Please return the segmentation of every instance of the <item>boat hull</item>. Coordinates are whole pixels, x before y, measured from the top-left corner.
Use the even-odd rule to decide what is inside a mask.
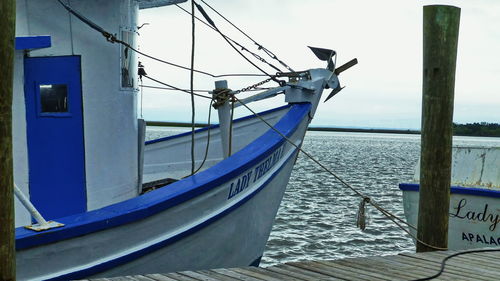
[[[448,248],[455,250],[472,249],[488,247],[496,247],[500,246],[500,192],[495,190],[480,188],[472,188],[456,186],[451,187],[449,217]],[[403,196],[404,210],[407,221],[416,227],[418,220],[419,198],[419,184],[400,184],[400,188],[403,192]]]
[[[68,226],[38,234],[20,228],[16,230],[18,280],[71,279],[152,273],[240,266],[257,265],[261,258],[298,152],[295,146],[288,143],[271,129],[266,134],[218,164],[198,174],[130,200],[84,214],[59,219]],[[297,145],[301,144],[309,121],[308,116],[310,105],[304,104],[295,106],[275,125]]]

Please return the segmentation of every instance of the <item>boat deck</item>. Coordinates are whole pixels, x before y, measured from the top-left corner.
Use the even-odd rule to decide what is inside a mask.
[[[442,260],[446,257],[458,251],[445,251],[445,252],[413,253],[404,253],[397,255],[368,257],[318,261],[292,262],[263,268],[251,267],[178,272],[174,273],[140,275],[92,280],[109,281],[133,280],[148,281],[189,281],[202,280],[206,281],[223,280],[239,280],[254,281],[265,280],[269,281],[286,280],[412,280],[429,277],[439,272]],[[443,274],[434,280],[500,280],[500,251],[459,255],[448,260]]]

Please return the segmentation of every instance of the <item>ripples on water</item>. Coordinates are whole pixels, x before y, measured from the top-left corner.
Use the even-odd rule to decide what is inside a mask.
[[[304,156],[300,155],[295,166],[265,251],[261,266],[268,266],[278,263],[313,259],[318,260],[377,255],[388,255],[408,251],[414,251],[415,247],[411,239],[401,230],[372,207],[367,205],[368,220],[366,230],[361,232],[356,226],[356,219],[360,198]],[[347,182],[397,216],[404,218],[401,192],[398,187],[399,183],[411,180],[420,152],[420,135],[414,135],[318,132],[308,132],[302,147]],[[455,137],[453,145],[500,145],[500,138],[479,138]],[[171,135],[172,131],[148,128],[148,139],[155,138],[161,135]]]
[[[263,258],[263,266],[292,261],[315,259],[335,259],[347,257],[389,254],[412,250],[414,246],[410,238],[371,207],[367,207],[368,219],[367,229],[363,232],[356,227],[356,219],[360,198],[307,158],[301,155],[295,166]],[[419,136],[401,135],[346,133],[330,133],[308,132],[304,141],[303,148],[328,167],[340,177],[363,193],[371,197],[391,212],[403,218],[402,197],[397,183],[410,180],[419,154]]]

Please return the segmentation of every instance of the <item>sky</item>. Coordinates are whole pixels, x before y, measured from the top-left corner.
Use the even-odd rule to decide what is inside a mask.
[[[325,63],[317,59],[306,46],[311,46],[334,49],[338,56],[337,62],[339,66],[355,57],[360,63],[339,76],[341,85],[347,87],[326,103],[321,103],[312,122],[313,126],[414,129],[419,129],[421,120],[422,78],[422,28],[423,6],[433,4],[450,4],[461,8],[461,16],[455,90],[454,123],[486,122],[500,123],[500,15],[500,1],[482,0],[469,1],[357,0],[232,0],[204,0],[295,70],[326,67]],[[191,50],[191,17],[174,5],[140,11],[139,23],[149,23],[139,30],[139,48],[146,53],[185,66],[190,66]],[[215,74],[238,73],[261,73],[243,59],[215,32],[196,21],[195,68]],[[139,113],[146,120],[190,122],[191,118],[190,96],[185,93],[144,88]],[[139,58],[150,76],[180,88],[189,89],[190,71],[160,64],[145,58]],[[280,65],[257,49],[253,43],[205,6],[207,12],[222,32],[275,65]],[[229,76],[228,83],[231,89],[239,89],[261,81],[266,77],[239,78]],[[284,95],[249,105],[255,110],[263,110],[284,104]],[[196,122],[207,122],[208,100],[196,98]],[[216,79],[202,75],[196,75],[194,81],[195,89],[212,90]],[[249,115],[245,108],[236,110],[236,116]],[[153,82],[144,80],[144,85],[161,86]],[[262,64],[258,64],[268,72],[276,72]],[[190,2],[185,2],[181,6],[190,10]],[[212,122],[218,122],[215,113]],[[269,87],[277,85],[269,82]],[[325,98],[329,91],[324,91]]]

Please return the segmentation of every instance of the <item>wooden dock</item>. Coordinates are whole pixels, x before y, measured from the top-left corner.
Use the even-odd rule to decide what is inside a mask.
[[[110,278],[92,279],[102,281],[131,281],[135,280],[142,281],[190,281],[241,280],[250,281],[307,280],[415,280],[432,276],[438,272],[444,258],[458,251],[447,251],[445,252],[411,253],[403,253],[398,255],[369,257],[319,261],[293,262],[262,268],[252,267],[190,271],[172,273],[140,275]],[[444,273],[434,280],[500,280],[500,252],[494,252],[476,253],[461,255],[452,258],[447,261]]]

